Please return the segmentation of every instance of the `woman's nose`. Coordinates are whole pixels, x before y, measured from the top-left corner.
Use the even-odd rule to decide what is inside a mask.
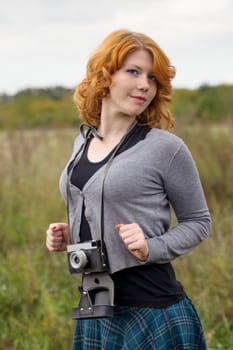
[[[138,89],[140,90],[147,91],[149,88],[149,84],[148,77],[143,75],[142,74],[139,78],[138,83]]]

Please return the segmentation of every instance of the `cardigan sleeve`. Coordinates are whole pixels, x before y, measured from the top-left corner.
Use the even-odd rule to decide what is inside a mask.
[[[186,254],[196,247],[201,242],[207,238],[210,232],[211,224],[211,219],[210,215],[196,165],[189,150],[186,145],[182,143],[173,157],[167,169],[164,179],[164,187],[169,201],[174,210],[177,220],[177,225],[171,228],[161,236],[148,239],[149,253],[148,262],[166,263],[172,260],[179,256]]]

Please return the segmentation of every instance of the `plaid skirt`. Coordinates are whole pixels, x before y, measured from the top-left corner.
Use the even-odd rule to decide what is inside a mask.
[[[73,342],[73,350],[182,350],[207,350],[200,319],[190,299],[186,298],[173,305],[163,308],[150,308],[138,307],[116,306],[113,318],[78,320],[76,324],[75,332]]]

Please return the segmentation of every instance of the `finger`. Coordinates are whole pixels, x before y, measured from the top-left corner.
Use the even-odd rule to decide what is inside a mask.
[[[52,240],[52,241],[48,239],[47,240],[46,245],[50,251],[60,250],[62,246],[62,242],[57,242]]]
[[[49,251],[54,251],[54,249],[53,244],[49,238],[50,237],[47,237],[46,242],[46,247],[47,247]]]
[[[66,230],[68,229],[68,225],[67,223],[63,223],[57,222],[55,223],[51,223],[49,226],[50,229],[54,231],[59,230]]]
[[[52,223],[49,225],[49,229],[53,231],[56,231],[58,228],[58,224],[56,223]]]
[[[127,247],[129,247],[127,248],[131,251],[140,250],[143,248],[142,242],[138,241],[133,241],[135,242],[130,242]]]
[[[144,241],[144,236],[142,232],[135,229],[136,230],[125,231],[127,232],[120,233],[120,238],[121,236],[122,240],[128,244],[138,241]]]
[[[130,223],[128,224],[116,224],[121,226],[120,227],[121,231],[123,231],[135,229],[140,228],[140,226],[136,223]]]
[[[117,224],[116,223],[115,228],[119,233],[120,228],[125,225],[121,224]]]
[[[61,245],[63,242],[63,238],[61,237],[55,237],[48,235],[46,241],[49,246],[53,248],[59,246],[57,245]]]
[[[133,223],[131,224],[116,224],[115,227],[117,230],[122,232],[134,229],[134,228],[138,228],[139,226],[137,224]]]
[[[63,236],[61,232],[56,233],[56,234],[48,230],[47,232],[47,236],[46,240],[47,244],[51,247],[54,247],[54,245],[59,244],[61,244],[64,240],[63,241]]]

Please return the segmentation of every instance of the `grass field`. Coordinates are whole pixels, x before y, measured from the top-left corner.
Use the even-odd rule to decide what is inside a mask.
[[[0,132],[0,166],[0,207],[1,211],[0,222],[1,227],[0,234],[1,241],[0,252],[0,348],[6,350],[41,350],[70,349],[71,345],[74,322],[71,318],[71,309],[78,304],[78,293],[76,289],[78,277],[69,275],[65,253],[49,253],[45,246],[45,232],[50,222],[66,221],[66,210],[58,189],[59,174],[71,153],[73,141],[76,134],[75,129],[35,129],[37,130],[4,131]],[[210,350],[220,349],[229,350],[233,349],[233,260],[232,256],[233,238],[233,222],[232,218],[233,200],[233,163],[232,158],[233,150],[232,125],[207,125],[179,128],[175,132],[183,138],[189,147],[198,166],[212,217],[212,232],[210,238],[190,254],[177,259],[174,263],[179,278],[195,304],[202,320]]]

